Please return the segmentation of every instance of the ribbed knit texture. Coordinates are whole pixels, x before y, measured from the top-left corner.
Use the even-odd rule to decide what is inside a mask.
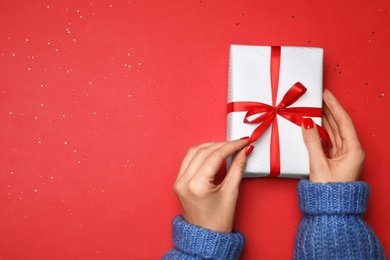
[[[298,185],[299,208],[303,214],[297,233],[294,252],[294,259],[308,259],[321,260],[325,259],[336,260],[364,259],[371,260],[385,259],[384,251],[378,239],[368,225],[363,221],[362,216],[366,210],[369,193],[369,185],[363,182],[337,183],[312,183],[306,180],[301,180]],[[180,215],[173,220],[173,240],[175,247],[166,254],[162,259],[238,259],[245,243],[245,237],[240,232],[226,233],[219,233],[189,224]]]
[[[239,232],[225,233],[216,232],[193,225],[185,221],[181,215],[174,218],[172,223],[173,237],[173,241],[175,248],[164,254],[163,259],[227,259],[225,260],[234,259],[238,259],[245,244],[245,238],[243,234]]]
[[[369,193],[369,185],[363,182],[337,183],[330,183],[324,184],[316,183],[312,183],[306,180],[301,180],[298,185],[299,209],[303,212],[303,217],[300,222],[296,238],[294,254],[294,259],[330,259],[334,260],[341,259],[385,259],[384,251],[378,239],[368,225],[363,221],[362,216],[366,210]]]

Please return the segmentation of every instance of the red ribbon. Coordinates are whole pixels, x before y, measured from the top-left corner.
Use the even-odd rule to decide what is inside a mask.
[[[271,47],[271,77],[272,99],[272,106],[270,105],[258,102],[234,102],[228,103],[227,107],[228,113],[233,112],[243,112],[247,111],[243,121],[244,123],[253,124],[261,123],[253,132],[250,137],[249,143],[253,143],[260,138],[272,122],[270,153],[270,173],[269,177],[276,177],[280,175],[280,155],[279,134],[277,116],[278,115],[301,127],[304,117],[322,117],[322,108],[304,107],[297,107],[289,108],[289,106],[299,99],[307,90],[300,82],[295,83],[286,93],[280,103],[276,106],[276,100],[278,89],[280,67],[281,47]],[[330,144],[331,142],[329,135],[323,128],[317,125],[321,138]],[[261,113],[262,114],[251,120],[249,118]]]

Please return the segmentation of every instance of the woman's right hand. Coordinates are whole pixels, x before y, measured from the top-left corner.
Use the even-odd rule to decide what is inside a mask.
[[[174,188],[180,202],[184,219],[191,224],[215,231],[220,232],[228,233],[232,232],[237,199],[239,194],[239,187],[246,164],[248,156],[254,147],[248,144],[249,137],[243,139],[226,142],[206,143],[190,148],[183,160],[175,183]],[[235,155],[224,180],[219,184],[214,183],[215,177],[225,159],[235,153]]]
[[[329,153],[328,157],[325,155],[320,137],[316,126],[311,118],[305,118],[302,127],[303,137],[309,153],[310,161],[310,181],[322,183],[333,182],[353,182],[359,179],[365,157],[365,153],[360,143],[351,118],[344,109],[332,93],[326,88],[323,94],[324,105],[323,126],[329,133],[333,146],[329,149]]]

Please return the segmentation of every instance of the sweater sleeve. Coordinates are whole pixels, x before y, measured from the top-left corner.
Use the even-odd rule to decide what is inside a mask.
[[[312,183],[307,180],[301,180],[298,185],[298,191],[299,209],[302,211],[303,215],[299,225],[295,243],[294,255],[294,259],[385,259],[385,255],[382,247],[378,239],[374,233],[364,221],[362,217],[366,210],[369,193],[369,187],[367,183],[361,182],[337,183]]]
[[[227,259],[238,259],[241,253],[245,243],[245,238],[242,233],[234,231],[231,233],[224,233],[216,232],[193,225],[185,221],[182,216],[176,216],[172,223],[173,242],[175,247],[166,253],[163,257],[163,259]]]

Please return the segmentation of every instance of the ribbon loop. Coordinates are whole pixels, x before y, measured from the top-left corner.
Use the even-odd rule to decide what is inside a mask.
[[[269,127],[276,117],[276,114],[272,112],[270,112],[268,117],[264,119],[261,123],[253,132],[250,137],[249,142],[249,143],[253,143],[257,141]]]

